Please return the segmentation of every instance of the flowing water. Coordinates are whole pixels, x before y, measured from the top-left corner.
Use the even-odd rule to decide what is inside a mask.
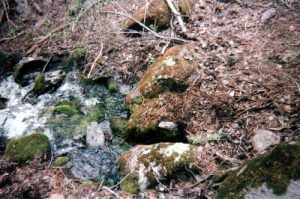
[[[83,138],[86,133],[86,128],[91,121],[84,118],[94,113],[96,108],[102,107],[101,111],[104,111],[105,119],[102,123],[109,129],[109,124],[108,120],[110,116],[115,116],[126,117],[127,115],[124,104],[124,97],[131,88],[127,85],[123,85],[120,81],[116,80],[119,86],[119,91],[114,93],[109,92],[106,87],[100,84],[96,84],[80,83],[80,74],[76,71],[72,71],[67,74],[65,79],[61,86],[54,92],[41,95],[37,97],[29,97],[24,100],[21,99],[33,88],[33,82],[26,87],[22,87],[14,81],[13,76],[9,76],[0,83],[0,97],[8,99],[5,109],[0,110],[0,131],[2,140],[9,139],[36,132],[41,132],[48,136],[53,146],[53,151],[58,153],[62,151],[67,151],[75,147],[82,146],[82,143],[78,144],[77,141]],[[63,102],[70,102],[76,105],[80,113],[76,114],[71,117],[65,116],[53,116],[49,110]],[[111,147],[117,147],[117,143]]]

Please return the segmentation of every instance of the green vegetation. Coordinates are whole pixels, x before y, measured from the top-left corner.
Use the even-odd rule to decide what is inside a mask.
[[[78,47],[69,57],[64,64],[65,68],[68,70],[75,68],[78,68],[85,58],[86,54],[86,52],[85,48],[81,47]]]
[[[122,137],[127,137],[128,127],[128,121],[125,119],[118,117],[111,117],[110,120],[110,125],[112,130],[114,134],[119,136]]]
[[[108,85],[108,90],[111,92],[116,92],[118,90],[118,86],[116,82],[110,82]]]
[[[290,180],[295,180],[300,179],[300,144],[280,144],[273,149],[269,152],[265,154],[252,159],[245,163],[245,167],[237,171],[233,171],[228,174],[224,181],[219,188],[217,198],[222,199],[234,199],[243,198],[246,190],[259,187],[264,183],[266,183],[267,187],[273,190],[273,193],[277,195],[281,195],[285,193],[289,184]]]
[[[56,114],[66,114],[67,116],[71,116],[77,113],[78,113],[78,112],[75,108],[70,105],[62,104],[64,105],[59,105],[50,109],[50,111]]]
[[[49,154],[51,149],[49,139],[43,134],[38,133],[34,133],[20,138],[10,140],[7,145],[5,150],[4,157],[9,159],[10,160],[15,162],[22,163],[28,160],[32,160],[36,157],[38,157],[44,154]]]
[[[66,156],[61,156],[63,157],[57,157],[54,162],[53,166],[58,167],[62,166],[66,164],[70,161],[70,158]]]
[[[120,185],[121,190],[128,193],[133,194],[138,194],[140,190],[139,191],[138,179],[134,177],[129,177],[125,179]]]
[[[105,106],[102,104],[99,104],[95,105],[89,113],[85,116],[85,120],[89,123],[94,121],[99,122],[103,121],[105,118]]]
[[[45,76],[42,74],[41,74],[37,76],[35,82],[33,90],[34,93],[38,95],[43,93],[45,88]]]

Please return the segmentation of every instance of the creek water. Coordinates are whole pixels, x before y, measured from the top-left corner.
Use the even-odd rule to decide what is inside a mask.
[[[115,116],[126,117],[127,113],[124,104],[124,97],[130,89],[130,86],[122,84],[116,77],[115,81],[118,83],[119,89],[117,92],[109,92],[105,86],[100,84],[85,83],[81,83],[79,72],[75,70],[67,73],[66,77],[61,85],[56,91],[33,97],[28,97],[24,100],[22,100],[27,93],[33,88],[33,82],[27,86],[23,87],[15,82],[13,76],[9,76],[0,82],[0,97],[7,98],[6,107],[0,111],[0,132],[2,141],[8,139],[14,138],[35,132],[41,132],[48,136],[52,144],[54,153],[59,153],[63,151],[67,151],[77,147],[82,146],[82,143],[78,144],[78,140],[82,139],[86,133],[86,129],[90,122],[83,119],[93,113],[94,109],[100,105],[105,116],[103,123],[109,128],[109,120],[110,116]],[[54,117],[49,112],[50,109],[64,102],[71,102],[76,105],[80,113],[76,114],[71,117],[64,116]],[[118,145],[114,140],[112,144],[115,149]]]

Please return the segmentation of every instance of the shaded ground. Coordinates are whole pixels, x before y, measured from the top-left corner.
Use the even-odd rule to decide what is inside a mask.
[[[179,191],[186,189],[195,197],[202,193],[208,197],[213,197],[214,193],[206,190],[211,178],[207,178],[216,168],[229,168],[234,164],[221,157],[225,156],[238,159],[248,159],[255,155],[251,142],[255,129],[266,129],[274,131],[281,136],[282,141],[292,141],[299,135],[300,121],[300,88],[299,84],[300,70],[300,60],[282,61],[287,55],[300,49],[300,7],[295,1],[294,8],[290,9],[279,1],[266,0],[262,1],[254,1],[246,0],[239,3],[224,4],[211,0],[200,1],[194,13],[186,23],[190,34],[194,39],[194,43],[199,47],[202,60],[199,64],[199,75],[187,91],[179,94],[170,94],[161,99],[162,103],[152,112],[152,117],[158,117],[169,120],[173,119],[185,123],[189,142],[205,146],[209,155],[203,158],[206,163],[212,162],[213,164],[201,164],[202,172],[200,177],[206,179],[192,187],[192,183],[177,183],[172,190],[172,185],[167,185],[169,194],[181,198]],[[72,54],[77,48],[83,48],[87,54],[85,64],[82,68],[84,74],[88,73],[92,64],[100,50],[100,43],[104,44],[103,56],[97,67],[93,72],[95,76],[104,68],[121,77],[125,82],[134,83],[140,78],[147,67],[161,52],[166,43],[171,46],[176,43],[155,38],[149,33],[144,33],[142,37],[131,38],[125,37],[121,34],[121,23],[124,18],[116,15],[104,15],[99,8],[104,6],[103,10],[121,10],[120,6],[125,9],[131,11],[139,7],[136,2],[129,4],[126,0],[111,4],[107,2],[103,5],[97,4],[85,11],[76,8],[70,2],[66,4],[62,1],[56,1],[52,4],[45,4],[42,15],[38,14],[30,4],[32,11],[29,15],[11,13],[10,18],[17,27],[6,21],[2,22],[0,33],[0,51],[24,55],[29,55],[49,53],[62,54]],[[46,194],[48,191],[70,193],[74,195],[93,192],[100,197],[108,197],[109,193],[98,189],[99,185],[82,185],[81,183],[67,180],[61,169],[48,170],[46,165],[35,168],[29,165],[18,171],[9,171],[13,177],[10,185],[0,189],[1,194],[13,190],[19,179],[40,179],[28,188],[25,180],[20,186],[20,190],[17,194]],[[276,8],[276,15],[263,24],[260,20],[263,12],[272,7]],[[161,193],[158,188],[148,192],[149,197],[157,198]],[[162,35],[170,35],[178,33],[175,26],[174,32],[170,29],[163,31]],[[52,182],[39,178],[46,172],[51,176]],[[30,192],[39,184],[43,188],[37,193]],[[70,8],[74,9],[74,17],[67,12]],[[83,6],[88,7],[92,4],[88,2]],[[208,141],[207,137],[215,137]]]

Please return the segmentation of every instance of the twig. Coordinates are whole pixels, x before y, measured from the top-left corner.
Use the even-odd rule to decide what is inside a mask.
[[[33,0],[33,4],[38,13],[38,14],[42,14],[43,10],[41,6],[38,4],[36,0]]]
[[[198,185],[199,184],[204,182],[212,176],[215,175],[211,173],[209,174],[204,178],[191,185],[188,189],[192,188]]]
[[[111,187],[111,189],[113,189],[122,183],[130,174],[130,171],[125,177],[120,180],[117,184]]]
[[[6,41],[12,40],[16,38],[25,34],[25,31],[23,31],[21,32],[16,35],[12,37],[6,38],[2,38],[0,41],[0,43]]]
[[[220,158],[226,161],[236,164],[240,164],[243,162],[237,159],[233,158],[232,158],[219,152],[220,151],[216,151],[215,154],[216,155]]]
[[[17,25],[16,25],[10,20],[9,15],[9,4],[7,3],[8,4],[6,7],[6,2],[8,1],[4,0],[3,1],[3,5],[6,16],[7,21],[12,24],[16,29],[17,27]]]
[[[182,18],[181,15],[177,9],[175,8],[173,3],[172,0],[166,0],[167,3],[172,12],[175,16],[178,21],[180,26],[183,33],[186,33],[187,31],[186,27],[185,26]]]
[[[46,69],[46,68],[49,64],[53,56],[53,54],[51,54],[51,55],[47,62],[44,66],[41,74],[43,75]]]
[[[60,26],[58,26],[58,27],[54,29],[49,33],[45,36],[40,39],[40,40],[33,45],[31,47],[26,53],[26,55],[31,54],[33,52],[47,40],[52,34],[62,30],[70,25],[68,24],[64,24]]]
[[[124,198],[120,196],[115,192],[113,191],[109,188],[105,186],[102,186],[102,188],[106,190],[118,198],[122,199]]]
[[[100,50],[97,57],[96,58],[92,64],[89,72],[87,78],[91,78],[90,77],[92,71],[95,67],[98,61],[102,55],[103,53],[103,43],[101,40],[101,44],[99,45],[101,45]]]

